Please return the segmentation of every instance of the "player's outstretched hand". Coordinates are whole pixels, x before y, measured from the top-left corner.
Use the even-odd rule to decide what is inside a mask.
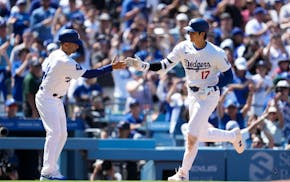
[[[134,57],[136,58],[128,57],[126,58],[125,61],[128,67],[129,66],[134,67],[136,70],[141,71],[147,71],[149,68],[149,64],[150,63],[144,62],[137,56]]]
[[[113,69],[125,69],[127,65],[125,61],[121,61],[120,62],[119,57],[117,57],[117,56],[113,59],[112,64]]]

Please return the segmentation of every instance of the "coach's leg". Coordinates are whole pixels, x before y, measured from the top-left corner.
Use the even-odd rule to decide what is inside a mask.
[[[56,154],[58,160],[59,158],[59,157],[62,151],[64,146],[67,139],[67,125],[66,116],[64,108],[63,103],[59,103],[58,105],[59,113],[60,129],[60,132],[59,141],[57,145],[57,150]],[[59,170],[59,166],[57,164],[57,170]]]
[[[52,173],[56,170],[57,170],[57,155],[56,157],[57,149],[57,144],[60,137],[60,129],[59,116],[58,114],[59,112],[57,108],[57,103],[58,102],[53,99],[39,98],[38,96],[36,103],[37,108],[39,112],[43,124],[46,131],[46,136],[44,148],[43,161],[43,166],[41,172],[42,175],[48,175]]]

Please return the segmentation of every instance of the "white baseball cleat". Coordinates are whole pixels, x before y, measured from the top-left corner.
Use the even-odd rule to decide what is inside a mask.
[[[176,174],[170,177],[168,177],[168,181],[189,181],[189,176],[190,175],[186,174],[185,173],[180,167],[179,169],[176,173]]]
[[[233,145],[235,149],[237,152],[237,153],[242,154],[240,153],[244,152],[244,144],[242,140],[242,137],[241,132],[239,128],[235,128],[231,130],[235,133],[236,136],[236,139],[234,140]]]

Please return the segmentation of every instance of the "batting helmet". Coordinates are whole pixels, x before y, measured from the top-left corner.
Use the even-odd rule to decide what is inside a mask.
[[[59,35],[59,38],[58,39],[60,43],[68,42],[73,43],[80,45],[82,44],[80,38],[79,40],[79,35],[77,31],[73,29],[65,29],[61,31]]]
[[[191,19],[188,25],[189,26],[187,26],[183,28],[189,32],[203,32],[208,33],[209,29],[209,25],[207,21],[201,18],[193,18],[195,19]]]

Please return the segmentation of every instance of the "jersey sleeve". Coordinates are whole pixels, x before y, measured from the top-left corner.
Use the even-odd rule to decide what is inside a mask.
[[[170,64],[176,64],[184,57],[182,53],[182,44],[177,44],[169,54],[168,53],[167,59],[173,63]]]
[[[87,69],[83,69],[80,64],[79,64],[73,60],[71,58],[69,61],[65,63],[65,70],[67,75],[73,79],[76,79],[82,76],[86,70]]]
[[[231,69],[231,64],[229,62],[225,53],[226,52],[221,51],[219,55],[218,53],[217,62],[217,67],[219,71],[224,72],[228,70],[230,67]]]

